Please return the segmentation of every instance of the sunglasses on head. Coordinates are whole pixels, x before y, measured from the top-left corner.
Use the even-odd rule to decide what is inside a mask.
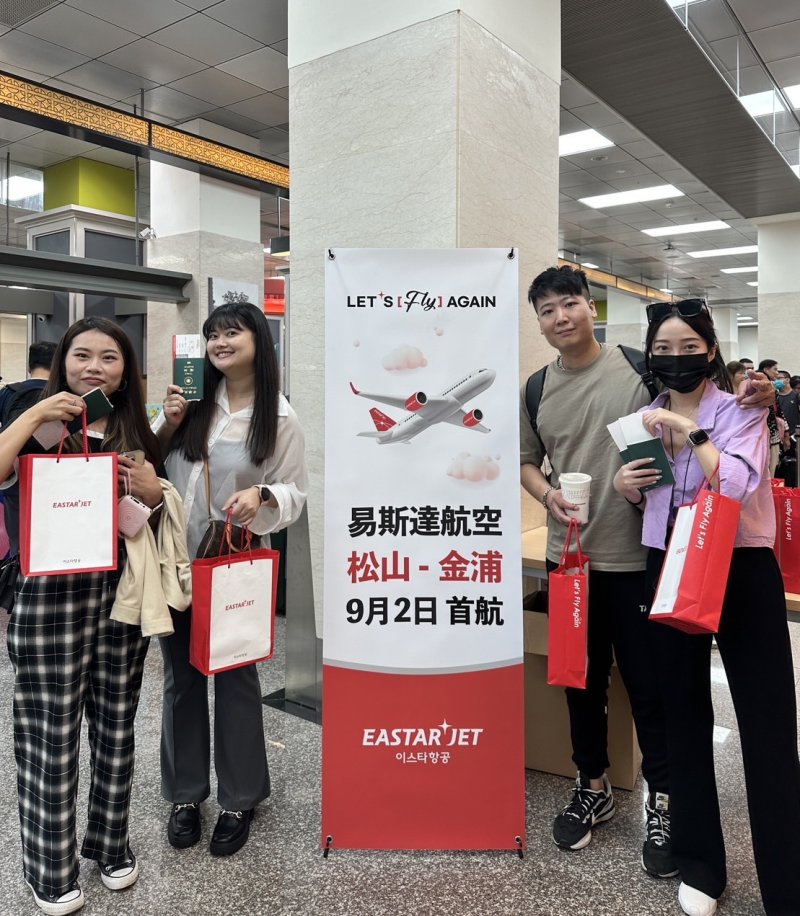
[[[646,308],[646,314],[648,323],[659,321],[670,315],[677,315],[683,318],[696,317],[702,313],[711,316],[705,300],[700,298],[694,298],[673,302],[659,302],[649,304]]]

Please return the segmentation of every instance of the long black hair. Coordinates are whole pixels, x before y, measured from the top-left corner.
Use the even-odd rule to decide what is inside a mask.
[[[202,332],[206,342],[212,332],[233,328],[252,331],[255,349],[254,366],[255,385],[253,409],[246,444],[252,464],[259,465],[273,454],[277,437],[279,381],[279,371],[272,337],[266,317],[256,306],[246,302],[224,304],[214,309],[204,323]],[[207,356],[204,363],[204,394],[202,400],[189,403],[186,420],[176,429],[170,444],[170,449],[180,449],[189,461],[207,460],[207,441],[215,412],[217,388],[224,374],[212,365]]]
[[[707,343],[709,351],[716,346],[715,358],[709,363],[709,371],[708,375],[722,391],[733,393],[732,383],[723,358],[711,316],[707,310],[703,309],[698,315],[687,317],[681,315],[676,311],[668,311],[661,317],[649,323],[645,343],[645,355],[647,368],[649,368],[652,346],[659,328],[664,321],[673,317],[677,317],[685,323]]]
[[[70,326],[59,342],[53,355],[50,375],[40,398],[45,398],[69,389],[65,366],[66,357],[77,336],[88,331],[96,331],[112,338],[119,348],[123,360],[124,368],[120,387],[108,397],[115,409],[108,415],[103,448],[115,451],[143,450],[148,460],[157,468],[161,463],[161,449],[157,439],[150,429],[146,411],[141,378],[134,349],[127,335],[119,325],[106,318],[90,316],[77,321]],[[79,435],[70,437],[64,445],[67,450],[74,451],[78,446]]]

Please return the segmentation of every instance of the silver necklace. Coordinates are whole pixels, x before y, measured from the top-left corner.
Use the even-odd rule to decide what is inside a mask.
[[[558,369],[565,372],[568,371],[564,365],[562,355],[559,353],[556,360],[556,365]],[[601,350],[605,349],[605,343],[600,343]]]

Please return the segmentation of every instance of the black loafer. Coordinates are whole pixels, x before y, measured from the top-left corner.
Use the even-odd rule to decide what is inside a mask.
[[[188,848],[196,844],[201,836],[201,817],[198,803],[185,803],[183,804],[174,804],[168,823],[168,838],[171,845],[178,849]]]
[[[249,836],[250,823],[254,815],[254,810],[234,811],[221,810],[210,843],[210,851],[212,855],[222,856],[233,854],[244,846]]]

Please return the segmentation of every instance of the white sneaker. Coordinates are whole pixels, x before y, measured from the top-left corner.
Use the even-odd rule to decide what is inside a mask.
[[[681,882],[678,893],[678,900],[683,912],[689,916],[712,916],[717,910],[717,900],[696,889],[691,887]]]
[[[116,891],[122,890],[131,886],[136,882],[139,876],[139,867],[136,858],[128,848],[128,859],[120,865],[111,866],[98,863],[102,882],[107,888]]]
[[[81,888],[76,884],[66,893],[57,897],[45,896],[40,896],[30,883],[26,881],[32,892],[37,906],[49,916],[65,916],[82,908],[86,902]]]

